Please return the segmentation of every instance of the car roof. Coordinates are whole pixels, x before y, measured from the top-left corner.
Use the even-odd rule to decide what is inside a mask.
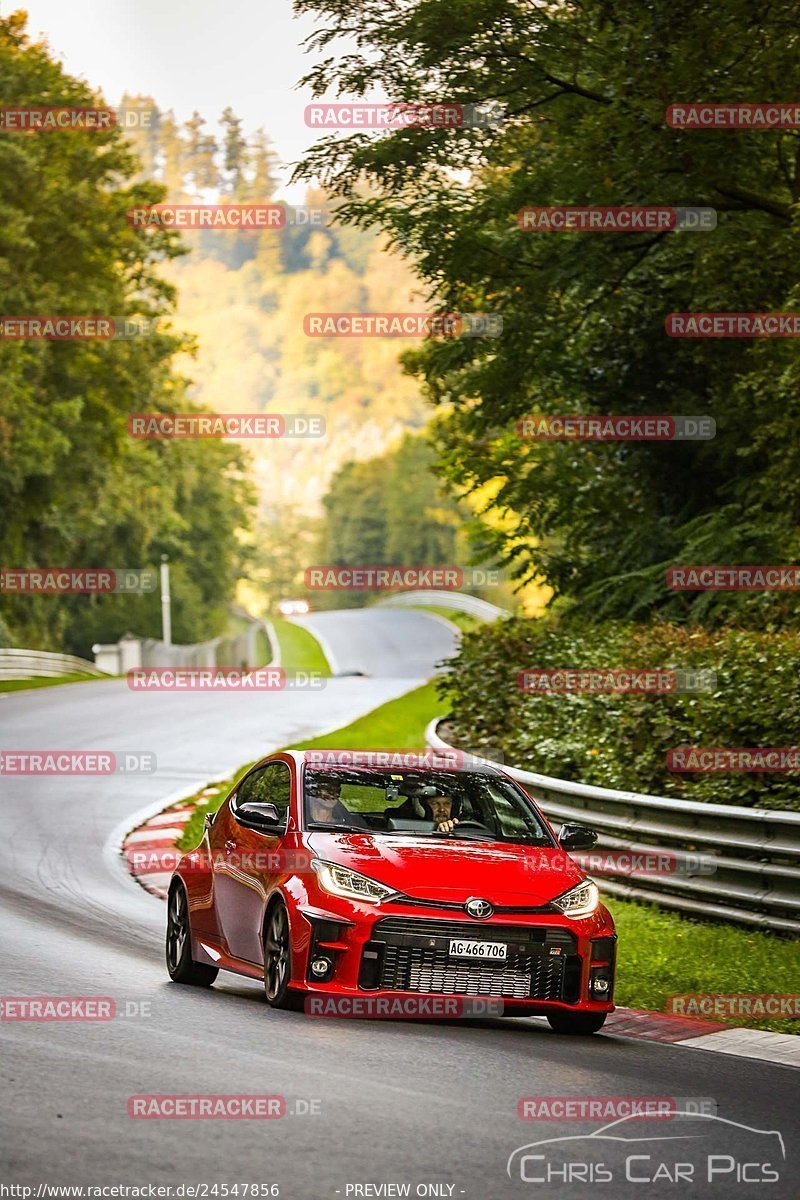
[[[299,765],[308,765],[323,768],[344,768],[384,770],[429,770],[433,773],[450,773],[464,769],[477,770],[483,773],[502,774],[502,769],[486,760],[476,759],[474,763],[467,763],[463,765],[448,765],[445,761],[440,764],[429,761],[431,756],[447,753],[430,749],[408,750],[355,750],[348,748],[327,748],[323,749],[289,750],[281,753],[292,758]]]

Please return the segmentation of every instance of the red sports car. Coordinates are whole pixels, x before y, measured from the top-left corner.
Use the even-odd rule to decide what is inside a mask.
[[[616,935],[611,915],[599,901],[597,886],[584,875],[567,851],[590,848],[597,835],[581,826],[564,825],[557,837],[531,796],[501,769],[481,764],[438,770],[402,755],[400,767],[375,765],[376,756],[343,751],[272,754],[242,777],[215,815],[207,818],[202,844],[179,862],[168,891],[167,964],[173,981],[209,986],[221,969],[263,979],[269,1004],[286,1008],[304,994],[307,1011],[314,997],[335,998],[343,1007],[365,997],[411,1000],[427,997],[501,1001],[504,1015],[543,1014],[558,1033],[587,1034],[599,1030],[612,1008]]]

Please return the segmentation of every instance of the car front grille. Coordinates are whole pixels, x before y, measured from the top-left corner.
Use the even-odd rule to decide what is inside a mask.
[[[388,918],[377,923],[363,953],[359,983],[364,990],[392,990],[418,993],[501,997],[505,998],[572,1001],[577,999],[580,983],[580,958],[576,955],[576,940],[568,930],[543,926],[489,926],[463,922],[397,918]],[[452,938],[505,943],[508,949],[506,961],[450,958],[448,941]]]

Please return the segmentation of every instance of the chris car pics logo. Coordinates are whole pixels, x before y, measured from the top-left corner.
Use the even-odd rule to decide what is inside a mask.
[[[511,1152],[507,1164],[507,1174],[512,1180],[535,1186],[538,1193],[561,1198],[569,1185],[628,1184],[625,1195],[631,1194],[630,1185],[648,1187],[656,1184],[727,1188],[747,1184],[754,1186],[778,1182],[783,1176],[786,1159],[785,1143],[781,1131],[755,1128],[699,1109],[704,1106],[685,1106],[690,1111],[670,1112],[668,1132],[664,1129],[663,1114],[653,1114],[652,1122],[639,1114],[621,1117],[589,1133],[547,1138],[528,1143]],[[715,1188],[714,1195],[727,1194]]]

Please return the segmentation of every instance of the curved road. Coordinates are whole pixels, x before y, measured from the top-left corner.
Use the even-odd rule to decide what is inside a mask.
[[[370,676],[425,677],[431,675],[440,661],[456,652],[459,637],[456,626],[434,615],[386,608],[321,611],[290,620],[308,629],[322,644],[334,673],[362,672]]]
[[[207,993],[170,985],[162,963],[163,905],[124,874],[112,850],[137,813],[278,746],[337,727],[413,686],[453,649],[448,626],[419,613],[381,611],[324,615],[324,634],[340,668],[370,670],[371,678],[332,679],[322,692],[238,695],[133,693],[119,680],[7,694],[0,699],[0,746],[4,749],[101,749],[155,753],[157,772],[106,777],[0,777],[3,996],[112,996],[123,1015],[107,1023],[0,1021],[3,1109],[0,1184],[37,1185],[170,1184],[228,1184],[278,1184],[281,1197],[314,1200],[372,1196],[427,1195],[485,1200],[525,1196],[674,1196],[680,1184],[626,1183],[615,1167],[613,1184],[564,1183],[573,1162],[551,1186],[509,1179],[505,1164],[515,1148],[540,1139],[590,1133],[599,1123],[522,1122],[516,1104],[525,1095],[713,1097],[724,1120],[782,1133],[788,1157],[777,1184],[736,1183],[729,1173],[717,1187],[696,1182],[695,1195],[796,1197],[799,1134],[796,1078],[790,1068],[613,1036],[576,1040],[556,1035],[540,1020],[432,1023],[333,1021],[270,1011],[257,984],[224,973]],[[288,1115],[278,1120],[133,1120],[127,1114],[127,1098],[139,1094],[265,1094],[286,1096]],[[717,1124],[708,1144],[722,1154],[760,1154],[734,1126]],[[676,1151],[650,1139],[639,1178]],[[597,1170],[598,1152],[580,1145],[585,1179]],[[535,1178],[535,1159],[528,1159],[524,1171]],[[610,1142],[599,1157],[620,1153]]]

